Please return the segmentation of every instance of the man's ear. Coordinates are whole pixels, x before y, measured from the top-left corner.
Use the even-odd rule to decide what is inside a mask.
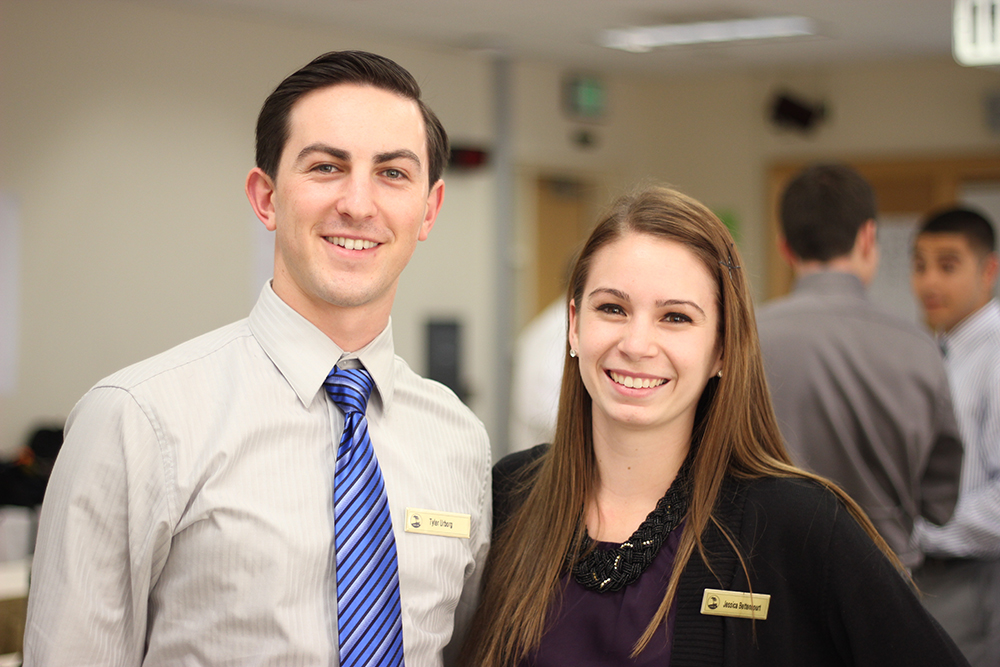
[[[995,251],[988,254],[983,261],[983,278],[990,292],[994,290],[1000,268],[1000,257]]]
[[[255,167],[248,174],[245,188],[248,199],[256,215],[269,231],[275,231],[276,225],[274,199],[275,187],[274,182],[260,167]]]
[[[869,255],[877,245],[877,227],[876,223],[873,219],[869,219],[860,227],[857,234],[855,243],[865,256]]]
[[[784,235],[779,235],[777,242],[778,249],[781,256],[788,264],[794,268],[800,261],[790,247]]]
[[[443,180],[439,179],[430,190],[427,200],[425,216],[418,236],[418,240],[423,241],[427,238],[434,224],[443,204],[445,184]]]

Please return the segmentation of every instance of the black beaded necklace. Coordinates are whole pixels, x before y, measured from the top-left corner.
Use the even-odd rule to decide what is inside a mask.
[[[580,550],[585,555],[572,565],[572,572],[576,581],[587,589],[599,592],[610,592],[617,591],[636,580],[653,561],[665,539],[686,515],[690,496],[689,476],[690,458],[682,466],[668,490],[629,539],[614,549],[592,548],[592,541],[585,528]]]

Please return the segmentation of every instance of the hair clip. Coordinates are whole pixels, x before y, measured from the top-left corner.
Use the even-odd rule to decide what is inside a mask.
[[[735,264],[732,257],[732,253],[730,250],[729,255],[729,261],[727,262],[720,261],[719,264],[723,266],[728,268],[731,280],[734,280],[732,271],[735,269],[739,269],[742,267]],[[734,244],[731,244],[731,247],[734,247]]]

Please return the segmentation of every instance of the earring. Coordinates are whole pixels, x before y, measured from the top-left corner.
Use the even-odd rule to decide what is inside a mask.
[[[576,358],[577,356],[577,352],[573,349],[571,348],[569,352],[570,357],[572,358]]]
[[[717,373],[716,377],[721,378],[723,377],[723,374],[721,370]]]

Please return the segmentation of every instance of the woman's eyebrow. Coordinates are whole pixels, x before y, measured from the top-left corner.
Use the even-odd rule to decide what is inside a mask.
[[[667,300],[656,301],[657,307],[666,307],[682,305],[686,305],[694,308],[700,312],[704,317],[705,312],[698,304],[692,301],[679,299],[671,299]]]
[[[587,297],[592,298],[596,295],[601,294],[607,294],[624,301],[631,301],[628,294],[617,289],[611,288],[599,287],[592,290]]]

